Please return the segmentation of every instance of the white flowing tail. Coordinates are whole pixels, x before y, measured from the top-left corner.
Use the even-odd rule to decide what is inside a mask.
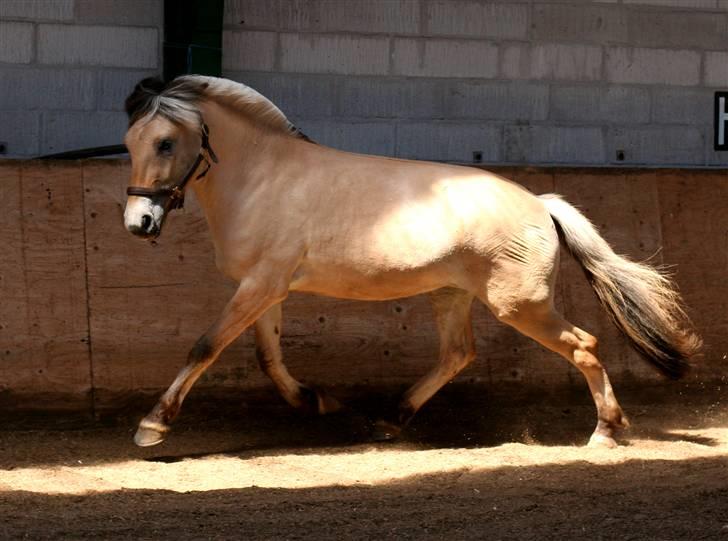
[[[615,253],[587,218],[574,207],[555,194],[547,194],[539,197],[545,205],[558,227],[561,238],[572,255],[582,266],[596,294],[618,328],[627,336],[634,348],[663,373],[674,380],[681,377],[689,367],[689,361],[699,350],[702,344],[684,311],[680,296],[673,283],[663,271],[646,264],[632,261]]]

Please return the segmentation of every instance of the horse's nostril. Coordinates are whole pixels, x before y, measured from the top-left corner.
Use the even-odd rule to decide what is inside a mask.
[[[141,225],[142,229],[147,232],[149,231],[153,221],[151,216],[147,214],[142,216]]]

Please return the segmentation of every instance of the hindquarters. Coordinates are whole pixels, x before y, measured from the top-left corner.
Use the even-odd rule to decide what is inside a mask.
[[[507,322],[525,309],[548,312],[552,309],[559,264],[559,238],[553,222],[542,208],[542,212],[533,212],[522,217],[520,221],[511,223],[501,231],[501,237],[496,251],[490,254],[487,262],[488,272],[474,290],[475,294],[487,305],[497,318]]]

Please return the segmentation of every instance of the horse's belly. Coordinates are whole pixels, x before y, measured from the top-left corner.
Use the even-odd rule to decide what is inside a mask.
[[[395,270],[364,272],[343,266],[328,266],[313,268],[304,265],[294,273],[289,290],[313,293],[332,297],[363,300],[385,300],[412,296],[431,291],[453,284],[453,276],[448,271],[445,265],[437,265],[424,269]]]

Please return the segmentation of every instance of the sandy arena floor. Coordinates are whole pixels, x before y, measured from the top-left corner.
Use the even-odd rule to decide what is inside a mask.
[[[616,451],[583,448],[592,428],[594,412],[586,402],[550,404],[548,408],[480,397],[477,409],[473,392],[446,391],[423,410],[400,441],[386,445],[369,442],[365,415],[352,412],[326,418],[304,418],[270,399],[228,408],[223,416],[216,410],[189,403],[167,441],[160,446],[141,450],[132,444],[135,414],[94,423],[81,418],[37,416],[7,417],[0,428],[0,539],[237,539],[475,539],[728,539],[728,409],[722,403],[720,387],[702,393],[660,395],[665,403],[646,405],[640,392],[622,399],[633,425]]]

